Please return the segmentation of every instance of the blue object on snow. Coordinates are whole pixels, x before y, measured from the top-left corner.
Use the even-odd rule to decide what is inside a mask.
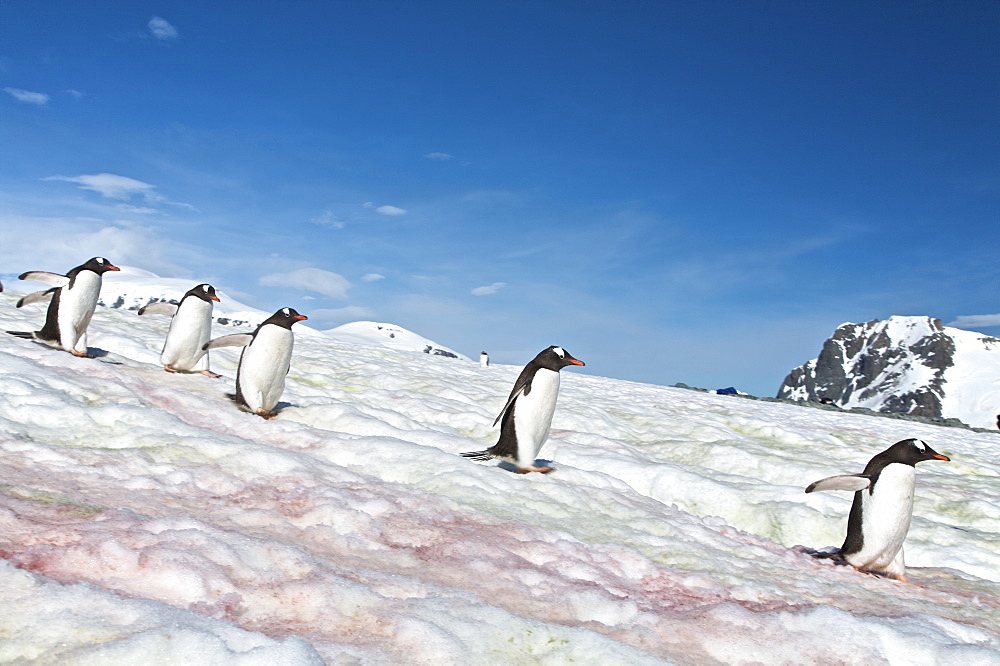
[[[716,393],[720,395],[735,395],[739,392],[733,387],[726,387],[728,388],[716,389]]]

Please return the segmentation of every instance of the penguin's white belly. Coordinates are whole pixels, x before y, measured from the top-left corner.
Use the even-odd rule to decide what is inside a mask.
[[[532,466],[540,449],[548,437],[556,403],[560,381],[560,373],[545,369],[539,369],[532,380],[530,393],[517,397],[514,412],[514,427],[517,443],[517,466],[522,467]]]
[[[862,524],[863,546],[860,551],[845,557],[849,564],[858,568],[884,572],[903,576],[902,546],[911,524],[915,478],[914,466],[901,464],[890,464],[880,472],[873,494],[862,489]]]
[[[86,351],[86,330],[92,318],[98,300],[102,282],[101,276],[91,271],[81,271],[75,278],[71,287],[63,287],[60,295],[57,319],[61,343],[64,349],[69,350],[77,349],[81,351]]]
[[[213,308],[211,304],[198,298],[185,298],[172,319],[160,358],[161,363],[175,369],[188,371],[196,369],[198,363],[206,353],[201,347],[210,340]]]
[[[251,410],[271,410],[276,405],[284,390],[285,377],[288,371],[293,345],[293,335],[290,330],[279,326],[269,325],[260,329],[252,341],[244,350],[238,370],[239,391]]]

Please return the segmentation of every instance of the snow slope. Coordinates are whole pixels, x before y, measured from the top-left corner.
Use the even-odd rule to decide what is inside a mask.
[[[0,662],[284,664],[518,664],[791,663],[1000,664],[1000,435],[639,384],[565,372],[551,441],[541,450],[556,472],[521,476],[456,455],[494,443],[493,423],[520,368],[479,364],[313,335],[297,335],[282,413],[272,422],[238,411],[224,395],[232,389],[239,349],[213,351],[213,366],[225,378],[167,374],[155,363],[165,326],[133,312],[100,308],[91,325],[91,347],[106,356],[83,360],[10,335],[0,340]],[[797,553],[795,544],[818,548],[842,543],[850,494],[802,492],[807,483],[833,474],[860,471],[871,456],[904,437],[921,437],[954,461],[919,464],[913,523],[906,547],[911,585],[872,577]],[[0,293],[0,328],[36,329],[44,314],[14,308],[18,293]]]

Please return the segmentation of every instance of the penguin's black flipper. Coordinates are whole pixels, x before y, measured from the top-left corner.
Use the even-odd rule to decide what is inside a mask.
[[[516,399],[524,390],[527,383],[526,383],[514,388],[506,404],[496,418],[493,424],[493,428],[497,425],[511,407]]]
[[[253,339],[253,335],[248,333],[242,333],[240,334],[232,334],[213,339],[203,345],[202,349],[206,350],[229,346],[247,346]]]
[[[869,476],[863,475],[840,475],[822,479],[811,484],[804,490],[807,494],[815,491],[834,490],[856,491],[868,488],[871,484],[871,480]]]
[[[176,304],[164,301],[149,303],[138,311],[137,315],[158,314],[173,316],[178,311],[178,305]]]
[[[18,279],[23,280],[40,282],[53,287],[63,287],[69,284],[70,278],[66,276],[44,271],[30,271],[21,274]]]
[[[16,303],[16,307],[19,308],[33,303],[46,301],[50,300],[55,292],[58,288],[54,287],[54,288],[47,290],[29,294],[23,297]]]

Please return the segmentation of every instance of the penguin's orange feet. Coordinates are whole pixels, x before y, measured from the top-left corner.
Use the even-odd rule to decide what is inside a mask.
[[[277,416],[278,412],[274,411],[261,409],[255,412],[260,416],[267,420],[273,420]]]
[[[90,354],[86,352],[82,352],[74,350],[71,350],[70,353],[75,356],[83,358],[95,358],[95,356]]]
[[[179,373],[180,371],[176,369],[175,369],[168,365],[164,365],[164,370],[171,373]]]
[[[516,472],[519,474],[526,474],[532,472],[536,472],[544,474],[551,472],[555,468],[547,467],[538,467],[533,465],[524,468],[518,467]]]
[[[222,376],[209,370],[202,370],[201,373],[207,377],[212,378],[218,378]]]

